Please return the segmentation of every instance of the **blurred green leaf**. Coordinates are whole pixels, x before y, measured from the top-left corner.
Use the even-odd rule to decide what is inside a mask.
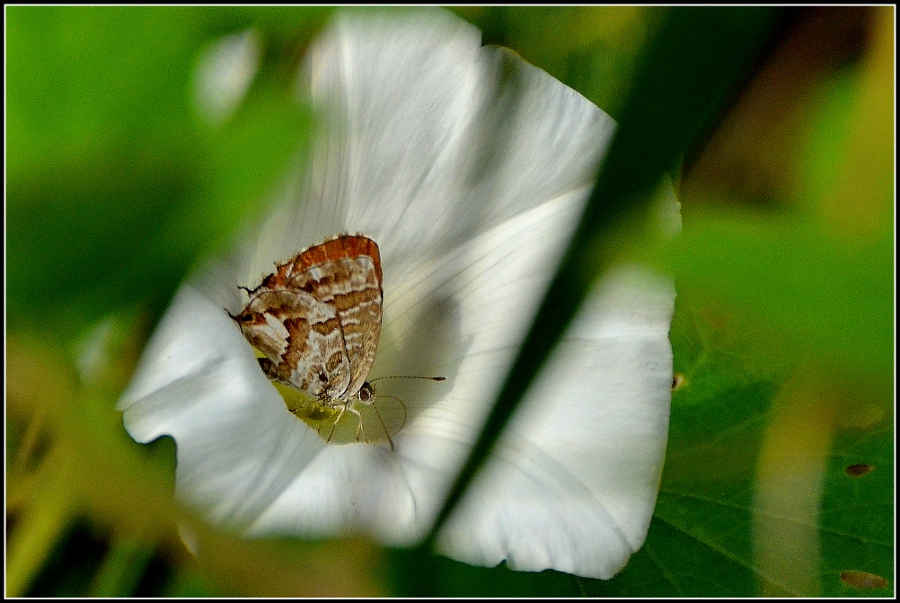
[[[819,207],[829,192],[835,189],[842,174],[840,169],[845,160],[845,153],[853,104],[859,93],[858,73],[856,69],[846,69],[823,83],[807,110],[807,126],[805,151],[799,159],[801,183],[797,201],[808,216],[815,216]]]
[[[776,338],[800,357],[812,354],[821,359],[869,375],[888,376],[893,364],[893,237],[881,237],[857,248],[844,245],[814,227],[789,219],[777,221],[749,214],[732,213],[716,215],[695,215],[686,220],[683,234],[673,245],[670,261],[682,288],[703,292],[706,303],[717,304],[735,318],[735,326],[750,332],[765,329],[766,338],[758,341],[759,346],[770,346]]]
[[[27,590],[23,591],[20,586],[10,581],[7,585],[7,596],[50,597],[71,597],[82,596],[89,591],[91,579],[103,556],[104,544],[96,528],[83,518],[67,518],[73,521],[63,532],[60,539],[52,549],[49,558],[45,560],[39,571],[33,573]]]
[[[133,536],[113,538],[102,564],[93,580],[90,591],[90,596],[99,597],[134,596],[137,587],[154,555],[154,547],[150,546]]]
[[[190,103],[193,66],[201,47],[210,40],[218,11],[148,7],[12,7],[8,12],[7,136],[8,144],[8,284],[10,317],[48,324],[64,336],[112,309],[151,299],[161,306],[192,263],[208,251],[224,244],[237,225],[253,218],[290,161],[295,161],[307,134],[309,118],[293,100],[290,75],[296,67],[264,69],[256,85],[261,88],[223,130],[213,131],[199,122]],[[252,13],[231,13],[231,22],[250,27]],[[269,45],[271,58],[278,63],[280,50]]]
[[[160,596],[172,598],[214,598],[220,598],[237,596],[236,594],[214,583],[196,571],[192,565],[185,564],[178,568],[165,587]]]

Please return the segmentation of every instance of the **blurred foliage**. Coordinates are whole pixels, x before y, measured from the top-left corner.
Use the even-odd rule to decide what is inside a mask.
[[[291,540],[247,542],[211,528],[173,502],[174,447],[169,439],[140,447],[127,436],[113,407],[152,325],[190,265],[228,242],[237,228],[263,211],[280,174],[303,155],[312,116],[292,100],[292,83],[304,47],[328,17],[329,9],[229,7],[8,7],[7,12],[7,423],[7,595],[57,596],[398,595],[491,596],[749,596],[763,594],[886,596],[893,594],[893,430],[894,7],[806,9],[785,13],[764,57],[748,46],[746,59],[759,65],[743,84],[729,86],[728,108],[678,124],[694,134],[680,182],[684,235],[652,257],[676,273],[679,293],[671,334],[679,383],[673,395],[670,440],[658,504],[646,544],[611,581],[593,581],[555,572],[525,573],[473,567],[411,551],[385,551],[365,540],[309,543]],[[453,10],[485,31],[485,42],[507,45],[619,118],[627,121],[642,61],[652,40],[680,38],[672,25],[702,27],[704,11],[670,20],[662,8],[564,8],[462,7]],[[219,126],[209,124],[191,103],[196,62],[217,40],[253,27],[261,40],[260,68],[242,104]],[[650,124],[660,118],[670,91],[661,85],[638,98]],[[724,82],[690,81],[679,85],[711,103]],[[194,557],[184,550],[177,525],[189,530],[210,554]],[[665,62],[648,67],[665,75]]]
[[[15,259],[7,265],[8,309],[10,321],[53,322],[51,329],[72,332],[104,316],[109,310],[152,299],[159,311],[188,267],[205,252],[224,244],[237,226],[265,205],[261,202],[289,159],[301,149],[309,122],[309,113],[292,101],[289,91],[298,60],[286,61],[296,43],[274,31],[265,50],[268,60],[244,105],[221,129],[208,126],[191,106],[194,63],[200,50],[227,27],[251,27],[266,11],[185,9],[57,7],[14,7],[8,11],[7,181],[8,255]],[[319,12],[289,11],[298,34],[310,33]]]

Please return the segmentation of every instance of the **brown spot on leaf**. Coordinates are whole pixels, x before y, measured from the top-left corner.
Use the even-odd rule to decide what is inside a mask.
[[[860,464],[846,466],[845,473],[852,477],[860,477],[870,472],[874,469],[874,465]]]
[[[687,379],[681,372],[673,374],[672,387],[672,391],[676,391],[684,387],[687,383]]]
[[[842,571],[840,577],[844,583],[854,588],[861,589],[870,589],[883,588],[889,585],[887,580],[880,576],[866,572],[856,570]]]

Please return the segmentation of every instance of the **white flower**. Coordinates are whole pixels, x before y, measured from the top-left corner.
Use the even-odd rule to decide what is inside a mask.
[[[481,46],[477,29],[445,11],[425,10],[410,13],[343,13],[309,52],[303,90],[326,117],[299,190],[263,224],[254,239],[228,258],[203,269],[182,286],[155,333],[120,404],[128,432],[141,443],[169,434],[177,441],[177,493],[182,501],[205,512],[212,521],[252,535],[275,534],[326,537],[366,530],[387,545],[412,545],[424,536],[476,438],[590,192],[597,165],[615,128],[612,120],[583,97],[507,51]],[[671,349],[667,337],[675,293],[669,280],[633,266],[619,268],[599,283],[497,445],[496,451],[440,534],[439,552],[469,563],[494,566],[505,559],[513,570],[555,569],[588,577],[611,578],[643,543],[655,501],[666,444],[672,371]],[[296,252],[343,232],[361,232],[379,243],[384,274],[384,319],[377,355],[368,380],[387,375],[445,376],[447,381],[379,380],[375,399],[386,426],[364,413],[367,442],[356,443],[354,418],[327,443],[330,425],[318,432],[289,412],[284,398],[260,370],[253,351],[228,313],[239,313],[247,299],[237,286],[253,287]],[[385,442],[384,430],[392,432],[395,451]]]

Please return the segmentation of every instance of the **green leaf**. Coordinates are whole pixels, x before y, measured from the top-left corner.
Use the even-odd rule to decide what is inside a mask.
[[[895,573],[894,487],[895,481],[893,416],[885,415],[878,419],[873,416],[871,425],[848,425],[836,436],[830,461],[825,479],[821,513],[822,554],[822,594],[829,597],[844,596],[867,596],[890,597],[895,594],[895,585],[891,582]],[[886,579],[887,585],[875,588],[860,588],[842,579],[841,574],[848,571],[860,571]]]
[[[132,535],[113,539],[100,568],[95,576],[91,587],[90,596],[97,597],[134,596],[138,586],[154,554],[154,547],[147,544]]]
[[[263,68],[245,105],[222,130],[212,130],[197,119],[191,92],[194,64],[201,50],[224,26],[221,11],[156,7],[12,7],[8,13],[8,242],[8,284],[10,317],[13,321],[28,320],[64,337],[115,308],[152,300],[159,310],[191,265],[206,253],[225,244],[238,225],[252,218],[264,207],[272,188],[303,149],[309,127],[309,115],[292,100],[293,65],[280,66],[282,32],[264,39],[273,66]],[[253,12],[229,12],[231,22],[238,32],[253,25]]]
[[[680,289],[703,292],[703,303],[715,305],[730,318],[734,327],[749,333],[762,331],[766,335],[755,342],[759,348],[777,343],[801,357],[813,357],[861,374],[883,378],[890,375],[893,362],[893,237],[880,237],[865,244],[844,244],[813,226],[784,216],[779,222],[766,216],[732,212],[713,215],[695,215],[685,219],[684,233],[673,243],[668,264],[676,272]]]
[[[784,392],[794,391],[786,378],[793,371],[784,362],[760,356],[733,341],[682,305],[672,326],[677,371],[684,375],[684,385],[674,393],[670,439],[659,499],[646,543],[617,577],[591,593],[622,596],[760,596],[762,587],[781,589],[780,593],[809,596],[890,596],[894,585],[878,589],[854,589],[841,580],[841,571],[858,570],[889,579],[893,574],[893,416],[870,404],[863,413],[854,412],[818,394],[811,409],[800,408],[798,429],[782,411]],[[783,460],[774,465],[788,477],[788,501],[803,496],[802,484],[821,478],[820,498],[813,497],[805,515],[788,517],[789,509],[773,516],[760,501],[762,461],[773,432],[788,431]],[[764,546],[776,535],[760,530],[774,522],[790,535],[807,539],[809,558],[795,560],[807,573],[799,580],[811,591],[797,591],[796,576],[778,574],[777,564],[762,558]],[[821,439],[819,465],[802,462],[809,446],[803,425]],[[793,461],[798,463],[799,473],[791,474]],[[846,468],[861,466],[856,476]]]

